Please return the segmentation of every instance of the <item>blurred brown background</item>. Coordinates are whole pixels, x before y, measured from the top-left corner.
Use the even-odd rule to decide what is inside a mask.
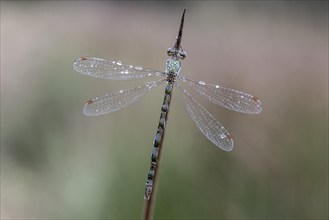
[[[82,114],[82,107],[89,98],[125,88],[141,85],[146,81],[107,81],[83,76],[72,69],[73,60],[81,56],[93,56],[156,69],[163,70],[167,58],[166,49],[174,44],[183,8],[187,8],[182,45],[189,55],[182,63],[182,75],[250,93],[263,100],[264,109],[262,114],[250,116],[220,108],[197,97],[200,102],[228,129],[235,139],[235,148],[229,153],[218,149],[201,134],[187,114],[180,91],[175,90],[167,130],[155,209],[155,219],[328,219],[328,1],[191,1],[181,2],[51,1],[47,2],[1,1],[1,219],[71,218],[78,219],[139,219],[142,213],[144,186],[165,87],[155,89],[140,101],[118,112],[98,117],[87,117]]]

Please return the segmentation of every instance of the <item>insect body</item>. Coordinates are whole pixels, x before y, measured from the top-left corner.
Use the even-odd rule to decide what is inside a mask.
[[[171,101],[173,88],[176,87],[182,92],[187,111],[198,128],[212,143],[221,149],[227,151],[231,151],[234,145],[233,138],[223,126],[203,107],[189,94],[188,90],[182,87],[179,83],[186,85],[200,95],[212,102],[218,105],[237,112],[252,114],[259,114],[262,110],[262,102],[256,97],[246,93],[216,85],[206,83],[202,81],[196,81],[180,75],[181,65],[180,61],[186,57],[186,53],[181,46],[181,42],[185,13],[184,9],[181,21],[180,27],[175,45],[167,50],[167,54],[171,57],[166,61],[166,67],[164,72],[138,66],[126,65],[119,61],[110,61],[98,58],[90,57],[81,57],[74,62],[73,67],[76,71],[89,76],[106,79],[115,80],[135,80],[155,76],[161,78],[156,81],[151,81],[142,86],[122,90],[91,99],[85,104],[83,111],[85,115],[92,116],[102,115],[119,110],[135,102],[144,96],[151,89],[163,84],[166,84],[164,97],[157,131],[153,143],[150,168],[148,173],[144,197],[147,201],[152,194],[155,179],[157,172],[159,158],[161,154],[162,145]]]

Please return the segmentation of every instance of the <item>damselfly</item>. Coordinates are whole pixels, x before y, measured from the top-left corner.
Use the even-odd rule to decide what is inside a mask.
[[[102,115],[119,110],[135,102],[144,96],[151,89],[163,84],[166,84],[164,97],[157,131],[153,143],[153,150],[151,156],[151,163],[147,178],[144,198],[148,200],[151,196],[157,170],[158,166],[158,161],[160,156],[169,109],[172,96],[173,87],[175,86],[182,92],[187,110],[192,119],[200,131],[214,144],[221,149],[227,151],[231,151],[234,145],[233,138],[223,126],[203,107],[192,97],[186,88],[181,86],[179,83],[186,84],[187,88],[191,88],[197,93],[212,102],[218,105],[234,111],[251,114],[259,114],[262,110],[262,102],[256,97],[246,93],[235,90],[222,87],[218,85],[208,84],[202,81],[196,81],[180,75],[181,65],[180,61],[186,57],[186,52],[181,48],[181,43],[185,13],[185,9],[182,16],[179,30],[175,45],[167,50],[167,55],[171,58],[166,61],[165,71],[159,71],[139,66],[126,65],[118,61],[110,61],[98,58],[90,57],[81,57],[74,62],[73,67],[77,72],[93,77],[114,80],[135,80],[155,76],[161,78],[157,81],[151,81],[142,86],[138,86],[134,88],[126,89],[90,99],[85,105],[83,111],[85,115],[92,116]]]

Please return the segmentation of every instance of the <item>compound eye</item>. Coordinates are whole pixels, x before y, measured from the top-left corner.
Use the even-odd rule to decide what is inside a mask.
[[[176,53],[175,52],[174,48],[168,48],[167,53],[168,56],[172,56]]]
[[[184,51],[180,51],[179,54],[179,56],[182,58],[180,59],[184,59],[187,55],[188,54]]]

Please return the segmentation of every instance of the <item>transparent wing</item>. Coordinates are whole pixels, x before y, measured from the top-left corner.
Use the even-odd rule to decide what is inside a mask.
[[[115,80],[133,80],[140,79],[152,76],[158,76],[163,75],[165,73],[154,70],[145,68],[138,66],[127,65],[123,64],[119,61],[110,61],[98,58],[90,57],[81,57],[76,60],[73,64],[73,68],[78,72],[86,75],[98,78],[108,79]]]
[[[186,108],[190,116],[200,131],[213,143],[218,147],[223,150],[227,151],[231,151],[233,149],[234,143],[232,136],[228,132],[222,125],[222,124],[215,119],[209,112],[194,100],[186,90],[181,88],[178,84],[176,84],[179,89],[184,95],[184,99]]]
[[[192,88],[200,95],[204,97],[210,101],[216,104],[221,106],[238,112],[252,114],[259,114],[262,110],[262,104],[260,100],[256,97],[252,95],[246,93],[231,89],[219,86],[219,85],[206,84],[205,82],[201,81],[196,81],[180,76],[179,79],[183,81],[188,83],[188,85]]]
[[[144,86],[140,86],[133,88],[121,90],[117,92],[110,93],[103,96],[96,97],[91,99],[87,101],[83,109],[84,114],[88,116],[96,116],[105,114],[113,112],[121,109],[137,101],[141,98],[151,89],[165,82],[165,80],[161,80],[159,81],[154,81],[146,83]]]

